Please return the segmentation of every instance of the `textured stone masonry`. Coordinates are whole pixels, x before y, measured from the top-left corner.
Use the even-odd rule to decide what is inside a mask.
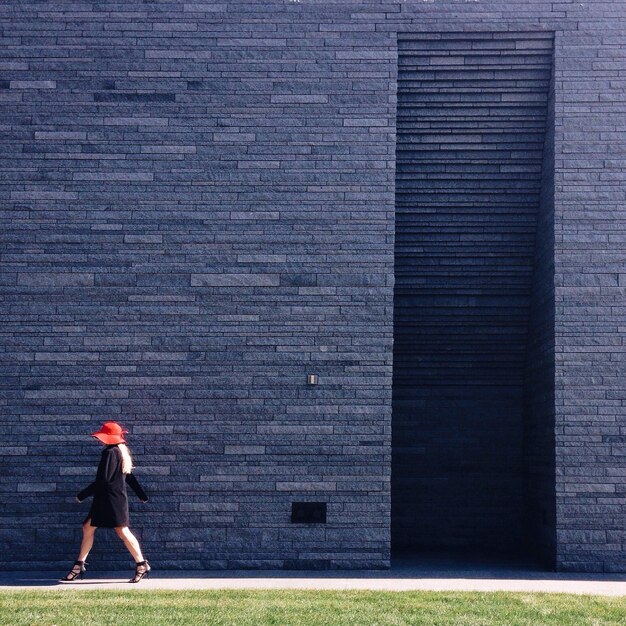
[[[532,276],[543,283],[531,293],[533,349],[541,364],[526,376],[526,423],[541,446],[552,433],[555,447],[536,448],[542,460],[554,454],[554,481],[547,462],[526,501],[554,501],[544,520],[536,504],[526,528],[560,570],[626,571],[624,356],[625,125],[626,17],[619,1],[437,0],[210,2],[83,2],[55,0],[1,4],[0,99],[3,148],[0,158],[0,282],[1,288],[0,445],[0,568],[66,568],[74,557],[86,506],[74,503],[72,496],[92,478],[100,449],[88,436],[104,419],[119,419],[127,428],[139,478],[152,498],[146,505],[131,501],[131,521],[155,567],[385,568],[390,560],[396,143],[398,38],[406,34],[456,32],[554,32],[553,155],[544,148],[543,163],[553,158],[553,198],[544,195]],[[100,531],[90,561],[93,568],[127,567],[131,560],[113,533]],[[327,502],[326,525],[290,524],[293,501]],[[319,386],[306,386],[307,373],[319,374]],[[543,188],[550,188],[550,171],[542,171]]]

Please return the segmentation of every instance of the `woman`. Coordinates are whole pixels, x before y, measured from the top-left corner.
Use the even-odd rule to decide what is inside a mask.
[[[148,498],[132,473],[133,463],[123,435],[128,432],[115,422],[106,422],[92,436],[98,439],[105,447],[102,453],[95,480],[75,497],[79,503],[92,494],[94,498],[89,512],[83,523],[83,536],[78,558],[70,571],[61,581],[71,581],[81,576],[85,570],[85,560],[93,544],[96,527],[114,528],[137,563],[135,574],[128,582],[135,583],[146,577],[151,568],[147,560],[143,558],[140,546],[136,538],[129,529],[129,515],[126,483],[128,483],[142,502],[147,502]]]

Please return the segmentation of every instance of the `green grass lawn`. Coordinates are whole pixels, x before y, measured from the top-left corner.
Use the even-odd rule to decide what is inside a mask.
[[[518,626],[560,625],[583,626],[626,625],[626,598],[567,594],[488,592],[414,592],[234,590],[186,591],[82,591],[54,590],[0,592],[0,625],[71,626],[99,625],[132,626],[184,625],[281,626],[391,625]]]

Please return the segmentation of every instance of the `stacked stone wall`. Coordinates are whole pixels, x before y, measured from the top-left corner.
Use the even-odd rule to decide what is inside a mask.
[[[389,564],[395,205],[395,124],[399,33],[554,31],[555,498],[556,563],[560,569],[624,571],[624,347],[624,161],[625,21],[622,3],[539,0],[312,2],[82,2],[52,0],[1,5],[0,96],[3,149],[0,160],[2,306],[0,494],[0,567],[66,567],[76,548],[85,507],[73,502],[74,493],[93,477],[99,450],[88,434],[109,417],[127,425],[138,476],[152,496],[145,508],[132,501],[131,522],[158,567],[384,567]],[[125,567],[130,559],[112,533],[101,532],[92,567]],[[291,524],[293,501],[326,502],[327,524]],[[306,385],[307,373],[319,374],[318,386]]]

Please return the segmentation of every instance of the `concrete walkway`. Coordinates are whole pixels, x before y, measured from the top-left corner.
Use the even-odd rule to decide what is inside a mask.
[[[502,565],[495,563],[469,564],[452,560],[395,561],[390,570],[367,571],[291,571],[275,570],[253,571],[205,571],[187,572],[154,570],[149,578],[135,585],[127,584],[133,570],[112,573],[100,572],[88,572],[83,580],[72,583],[57,583],[57,576],[66,572],[0,573],[0,590],[35,589],[87,590],[106,589],[142,590],[153,589],[180,590],[221,589],[297,589],[409,591],[414,590],[455,591],[485,591],[552,592],[614,596],[626,596],[626,573],[600,574],[558,573],[520,566]]]

